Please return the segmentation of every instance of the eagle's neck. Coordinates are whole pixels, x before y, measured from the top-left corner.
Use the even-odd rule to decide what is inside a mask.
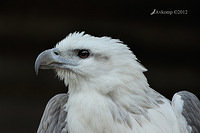
[[[153,108],[153,102],[148,99],[144,98],[144,100],[138,96],[136,96],[140,94],[130,94],[133,92],[122,92],[118,91],[114,92],[110,92],[109,94],[102,94],[95,90],[91,90],[87,89],[88,90],[81,90],[73,93],[69,93],[69,97],[68,102],[66,107],[68,114],[67,118],[68,128],[70,133],[78,133],[82,132],[87,133],[123,133],[121,132],[131,133],[138,132],[139,129],[133,127],[141,127],[140,122],[143,121],[149,122],[148,116],[146,112],[148,108]],[[133,101],[137,99],[141,101]]]
[[[143,121],[149,121],[149,117],[147,111],[149,109],[158,107],[158,102],[161,96],[152,90],[149,86],[143,74],[141,77],[126,77],[122,75],[120,80],[106,77],[99,77],[94,80],[86,81],[82,78],[74,80],[74,84],[69,84],[69,99],[67,105],[68,116],[67,119],[70,133],[77,133],[81,132],[90,133],[96,132],[94,133],[123,133],[126,129],[126,133],[133,132],[133,131],[137,132],[137,129],[133,129],[131,125],[139,125],[136,127],[140,127],[140,117],[143,116]],[[109,81],[105,81],[106,78]],[[79,128],[72,128],[77,127]]]
[[[86,94],[91,92],[95,92],[100,95],[109,99],[115,104],[123,108],[128,112],[135,114],[142,115],[140,114],[145,114],[148,109],[158,106],[157,104],[162,103],[161,98],[163,97],[162,96],[149,87],[149,85],[146,79],[146,78],[142,72],[134,73],[129,72],[127,73],[124,72],[120,75],[116,74],[118,75],[113,74],[108,76],[101,76],[89,79],[82,77],[76,75],[75,80],[67,78],[69,79],[66,81],[70,81],[69,88],[69,94],[71,95],[75,95],[80,93],[82,94]],[[96,97],[92,97],[94,101]]]

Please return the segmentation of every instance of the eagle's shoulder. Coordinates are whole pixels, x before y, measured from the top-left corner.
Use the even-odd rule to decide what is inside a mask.
[[[177,93],[173,96],[172,103],[173,105],[176,109],[185,119],[188,125],[191,127],[192,133],[200,133],[200,102],[199,100],[194,94],[187,91],[181,91]]]
[[[68,95],[66,94],[57,94],[57,95],[50,99],[46,107],[41,120],[40,123],[37,133],[67,133],[67,126],[66,128],[67,122],[65,121],[67,114],[67,112],[65,110],[65,104],[66,104],[68,99]]]

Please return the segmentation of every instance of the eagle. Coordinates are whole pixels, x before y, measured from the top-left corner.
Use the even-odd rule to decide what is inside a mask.
[[[134,54],[126,44],[117,39],[113,39],[110,37],[97,37],[81,32],[76,32],[68,34],[68,36],[56,44],[54,48],[46,50],[39,54],[35,62],[35,72],[38,74],[39,69],[54,69],[58,78],[64,81],[64,83],[68,89],[67,93],[59,94],[50,99],[45,109],[38,128],[37,133],[200,133],[200,101],[195,95],[187,91],[182,91],[178,92],[173,96],[172,101],[169,100],[150,87],[144,73],[147,69],[139,62]]]

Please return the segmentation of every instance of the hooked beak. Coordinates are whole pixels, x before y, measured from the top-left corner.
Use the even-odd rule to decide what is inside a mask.
[[[65,66],[70,65],[74,66],[78,65],[70,61],[66,60],[60,55],[60,51],[56,48],[51,49],[47,50],[46,50],[39,54],[35,62],[35,71],[38,76],[38,73],[39,69],[48,69],[63,68],[68,68]]]

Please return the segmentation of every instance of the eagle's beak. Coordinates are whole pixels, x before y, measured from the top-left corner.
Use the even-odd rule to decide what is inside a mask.
[[[75,66],[76,64],[66,60],[60,55],[60,51],[56,48],[54,48],[52,49],[46,50],[39,54],[35,62],[35,71],[37,75],[40,68],[41,69],[49,69],[62,68],[66,68],[66,65],[71,65]]]

